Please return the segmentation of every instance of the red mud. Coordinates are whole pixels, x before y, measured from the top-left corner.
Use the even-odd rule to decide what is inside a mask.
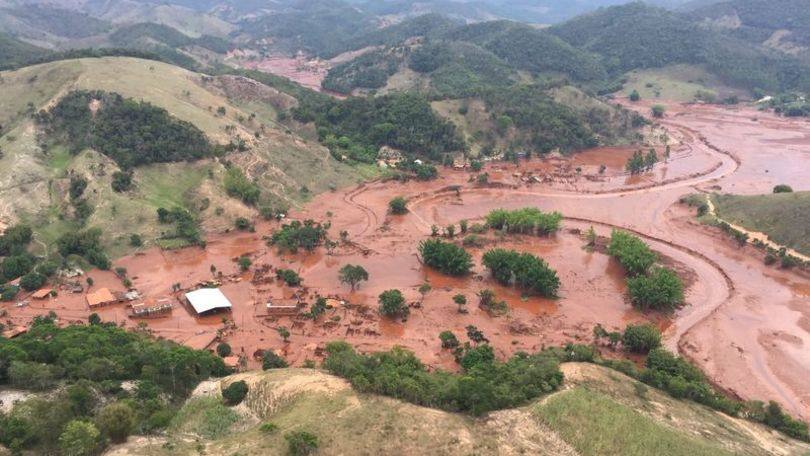
[[[810,148],[807,143],[808,124],[742,108],[732,111],[717,107],[672,105],[662,123],[680,144],[673,147],[672,158],[636,183],[628,180],[621,167],[633,149],[596,149],[570,159],[536,160],[518,165],[499,163],[485,165],[493,184],[482,189],[471,182],[469,172],[447,169],[434,182],[375,182],[319,196],[291,217],[325,221],[331,212],[331,237],[346,229],[352,242],[340,245],[330,256],[323,248],[311,254],[280,256],[261,239],[278,226],[274,223],[259,223],[256,234],[209,235],[208,248],[165,253],[154,249],[115,262],[128,269],[134,285],[150,300],[170,295],[173,283],[187,289],[212,278],[211,265],[227,276],[222,289],[235,306],[224,338],[237,352],[251,356],[256,350],[273,349],[282,352],[295,365],[317,357],[326,340],[345,339],[366,352],[403,344],[430,365],[454,368],[452,357],[440,348],[437,333],[448,329],[463,337],[466,324],[481,328],[500,355],[574,341],[589,341],[595,323],[618,329],[630,322],[653,320],[666,330],[666,344],[699,364],[714,382],[744,398],[777,399],[795,414],[810,418],[810,283],[799,275],[763,266],[759,256],[739,247],[712,229],[697,224],[689,211],[675,203],[698,186],[767,193],[775,183],[787,183],[797,190],[810,190]],[[493,283],[479,265],[468,278],[449,278],[423,267],[415,254],[418,243],[429,236],[431,226],[478,219],[492,209],[525,206],[561,211],[566,217],[563,230],[551,238],[486,236],[500,246],[533,252],[547,260],[558,271],[562,284],[559,300],[523,299],[516,291]],[[690,277],[685,306],[670,319],[637,313],[625,302],[623,271],[605,254],[583,250],[583,241],[568,229],[592,226],[603,236],[614,226],[634,230]],[[298,270],[307,289],[302,301],[311,305],[316,294],[337,297],[340,301],[317,322],[287,317],[265,317],[267,299],[283,304],[296,303],[295,291],[274,281],[253,280],[253,272],[240,275],[232,259],[248,253],[256,269],[264,264]],[[169,317],[144,320],[153,334],[193,345],[209,343],[223,328],[222,315],[197,319],[178,303]],[[6,304],[12,324],[26,323],[34,315],[53,309],[65,320],[84,320],[90,312],[82,295],[63,294],[53,300],[19,308]],[[402,290],[413,307],[407,322],[393,322],[377,316],[377,294],[392,287]],[[510,314],[495,318],[477,308],[476,291],[490,287],[509,304]],[[371,277],[354,292],[337,280],[337,270],[347,263],[364,265]],[[101,317],[133,328],[138,322],[128,318],[123,303],[100,310]],[[395,218],[386,214],[387,203],[396,194],[408,197],[410,213]],[[120,282],[110,273],[93,272],[97,285],[121,290]],[[467,295],[469,313],[460,314],[451,298],[456,292]],[[291,328],[290,343],[284,343],[274,329],[281,325]],[[607,167],[604,179],[587,178],[603,164]],[[428,282],[433,289],[422,299],[417,287]],[[560,170],[574,169],[573,175],[559,180]],[[477,261],[485,249],[471,249]],[[460,194],[446,189],[460,185]]]

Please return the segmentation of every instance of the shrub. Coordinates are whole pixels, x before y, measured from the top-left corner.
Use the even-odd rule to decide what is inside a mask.
[[[77,420],[73,420],[66,425],[58,440],[61,453],[65,455],[76,456],[92,456],[96,453],[100,443],[100,433],[96,426],[89,422]]]
[[[251,182],[239,168],[231,167],[226,172],[224,179],[224,186],[227,194],[232,197],[241,199],[246,205],[256,205],[259,200],[261,192],[257,184]]]
[[[472,267],[472,256],[462,248],[454,244],[436,239],[429,239],[421,242],[418,248],[421,257],[425,264],[436,269],[445,274],[456,276],[460,276],[468,273]]]
[[[396,215],[400,215],[404,214],[408,212],[407,206],[407,202],[405,198],[401,197],[396,197],[389,201],[389,210],[392,214]]]
[[[622,343],[626,350],[638,353],[647,353],[651,350],[658,348],[661,343],[661,335],[659,330],[654,326],[647,324],[629,325],[626,327],[622,337]]]
[[[112,174],[111,188],[116,192],[125,192],[129,190],[132,185],[132,174],[129,172],[125,172],[117,171]]]
[[[783,184],[778,184],[780,185],[776,185],[773,189],[773,193],[789,193],[793,192],[793,190],[790,186]]]
[[[30,272],[21,278],[19,283],[22,288],[27,291],[33,291],[38,289],[44,285],[46,281],[46,277],[41,274],[37,272]]]
[[[268,349],[264,351],[262,358],[262,366],[263,370],[267,370],[279,368],[284,368],[288,367],[288,363],[281,357],[271,350]]]
[[[244,217],[239,217],[234,221],[234,225],[236,229],[241,231],[245,231],[249,230],[252,226],[252,225],[248,219]]]
[[[130,246],[135,247],[140,247],[144,244],[143,243],[141,236],[138,234],[133,234],[130,236],[130,240],[129,242]]]
[[[674,310],[677,306],[683,302],[684,296],[683,285],[680,279],[674,271],[666,268],[654,268],[647,276],[641,275],[634,277],[628,278],[627,283],[631,300],[634,306],[643,309],[666,310]]]
[[[314,453],[318,448],[318,437],[306,431],[293,431],[288,433],[284,437],[288,444],[288,450],[290,455],[295,456],[306,456]]]
[[[302,280],[298,273],[292,270],[288,269],[278,269],[276,272],[276,277],[281,280],[285,282],[289,286],[298,286],[301,284]]]
[[[409,313],[409,310],[405,302],[405,298],[399,290],[393,289],[385,291],[379,295],[378,299],[379,305],[379,310],[380,314],[390,317],[407,317]]]
[[[270,434],[274,433],[278,430],[278,426],[274,423],[266,422],[267,423],[262,423],[259,427],[259,429],[262,433],[266,434]]]
[[[222,390],[222,395],[226,404],[230,406],[235,406],[242,402],[248,393],[248,385],[243,381],[237,381],[230,384],[229,386]]]
[[[13,301],[17,295],[19,291],[19,287],[12,285],[2,286],[2,291],[0,294],[0,300],[7,302]]]
[[[96,417],[96,424],[103,434],[108,437],[114,442],[124,442],[134,428],[136,418],[135,413],[131,407],[121,402],[115,402],[105,406],[101,409]]]
[[[611,236],[611,240],[608,246],[608,253],[616,258],[630,275],[644,274],[652,265],[656,260],[656,254],[639,238],[627,232],[619,230],[613,230]]]
[[[444,331],[439,334],[439,340],[440,338],[442,348],[447,349],[451,349],[455,348],[459,346],[459,342],[455,335],[450,331]]]
[[[231,346],[224,342],[222,342],[217,345],[216,350],[217,354],[221,357],[225,357],[229,356],[232,352]]]
[[[237,263],[241,271],[247,271],[250,267],[252,264],[252,262],[249,257],[246,256],[242,256],[238,258]]]

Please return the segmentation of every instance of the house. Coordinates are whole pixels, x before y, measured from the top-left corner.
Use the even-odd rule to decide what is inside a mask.
[[[93,292],[86,294],[86,300],[88,305],[91,309],[104,306],[118,302],[118,298],[107,288],[101,288]]]
[[[267,312],[269,316],[293,316],[298,315],[302,305],[298,304],[288,304],[284,305],[280,304],[275,304],[271,301],[268,301],[266,305]]]
[[[156,302],[148,303],[138,303],[132,305],[130,316],[132,318],[154,318],[166,315],[170,313],[173,307],[171,301],[165,298],[163,298]]]
[[[185,294],[185,298],[187,302],[193,309],[197,315],[201,315],[225,311],[231,311],[232,305],[230,302],[218,288],[202,288]]]
[[[52,294],[53,290],[49,288],[44,288],[34,292],[31,296],[31,298],[37,300],[42,300],[47,298]]]

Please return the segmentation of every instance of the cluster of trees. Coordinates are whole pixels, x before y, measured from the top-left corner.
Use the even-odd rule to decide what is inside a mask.
[[[536,208],[529,207],[515,210],[497,209],[490,212],[486,217],[486,223],[488,227],[499,230],[503,230],[509,233],[548,235],[555,232],[559,229],[563,216],[558,212],[545,213]]]
[[[37,397],[16,404],[9,414],[0,414],[0,443],[16,452],[27,450],[43,454],[61,450],[62,454],[94,454],[110,441],[117,442],[124,440],[131,433],[150,433],[167,426],[180,403],[202,379],[227,374],[222,359],[206,351],[196,351],[171,342],[155,340],[139,333],[128,332],[111,323],[96,323],[89,325],[75,325],[59,328],[51,317],[38,317],[27,333],[11,340],[0,340],[0,382],[16,388],[41,390],[62,386],[52,395]],[[122,389],[121,383],[125,381],[135,382],[135,388],[131,391]]]
[[[156,210],[159,223],[166,224],[175,224],[175,229],[174,238],[182,239],[192,245],[203,245],[205,241],[203,240],[198,218],[188,210],[180,207],[175,207],[169,210],[161,207]]]
[[[460,276],[469,273],[473,265],[471,255],[464,249],[452,243],[443,241],[438,239],[428,239],[421,242],[418,248],[419,254],[423,262],[427,265],[436,269],[445,274],[456,276]]]
[[[627,325],[623,333],[619,332],[607,332],[601,325],[597,325],[593,331],[596,343],[603,339],[607,339],[609,345],[614,348],[621,342],[623,348],[627,351],[642,354],[648,353],[652,350],[658,348],[661,344],[661,333],[656,327],[649,324],[631,325]]]
[[[297,221],[292,221],[291,223],[283,225],[280,230],[276,230],[271,236],[269,242],[278,247],[280,251],[284,252],[297,253],[300,248],[310,252],[322,244],[327,240],[327,231],[329,228],[329,224],[316,223],[314,220],[308,219],[303,222]]]
[[[350,94],[356,88],[376,89],[386,86],[389,77],[397,71],[402,59],[395,50],[389,50],[385,49],[366,53],[352,60],[340,64],[330,69],[327,75],[322,82],[322,88],[342,94]]]
[[[504,285],[515,285],[525,293],[532,295],[538,295],[548,297],[555,297],[560,286],[560,282],[555,271],[549,267],[545,261],[532,254],[497,248],[486,252],[482,259],[483,265],[489,270],[496,281]]]
[[[276,277],[281,280],[289,286],[300,286],[302,279],[296,271],[289,269],[278,269],[276,272]]]
[[[635,151],[635,152],[627,161],[625,168],[632,175],[638,174],[651,171],[655,165],[659,160],[655,149],[651,148],[645,156],[641,150]]]
[[[490,349],[473,350],[462,363],[463,373],[457,374],[436,370],[431,371],[411,352],[398,346],[390,351],[364,355],[357,352],[346,342],[332,342],[326,346],[327,355],[322,366],[332,373],[349,380],[357,391],[385,395],[417,404],[455,412],[463,412],[478,415],[494,410],[518,406],[541,395],[554,391],[562,384],[563,379],[558,360],[549,355],[519,353],[505,362],[496,361]]]
[[[91,228],[84,230],[67,232],[57,239],[56,243],[59,253],[64,257],[71,255],[77,255],[82,257],[94,266],[104,270],[109,269],[111,265],[111,261],[104,252],[101,240],[102,230],[99,228]]]
[[[354,97],[344,100],[311,97],[304,100],[293,112],[294,119],[303,122],[315,122],[321,141],[330,136],[337,138],[346,137],[353,143],[366,147],[378,148],[385,145],[399,149],[408,154],[438,160],[445,153],[464,150],[465,143],[451,122],[440,117],[432,109],[427,99],[417,93],[397,93],[378,97]]]
[[[637,307],[645,310],[649,309],[658,310],[673,310],[683,302],[684,297],[683,282],[673,270],[663,267],[652,267],[657,259],[657,255],[639,238],[627,232],[619,230],[613,230],[608,248],[608,253],[619,261],[629,276],[627,280],[628,290],[632,303]]]
[[[55,140],[66,144],[71,152],[75,154],[87,148],[92,148],[108,156],[124,169],[156,162],[172,162],[198,159],[214,155],[215,149],[200,130],[192,124],[174,118],[165,110],[148,103],[123,98],[120,94],[100,91],[73,91],[66,95],[49,111],[41,111],[37,116],[38,122],[43,125]],[[93,102],[98,102],[98,108],[94,113]]]
[[[232,165],[226,171],[224,178],[224,186],[227,194],[232,197],[238,198],[248,205],[255,206],[259,201],[261,195],[261,191],[258,185],[254,182],[250,181],[241,169]]]

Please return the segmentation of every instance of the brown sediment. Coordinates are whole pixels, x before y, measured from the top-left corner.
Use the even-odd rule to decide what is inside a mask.
[[[729,110],[717,107],[672,105],[662,123],[678,142],[669,161],[638,182],[624,174],[623,163],[636,148],[600,148],[570,157],[548,157],[515,163],[486,163],[492,185],[477,187],[468,171],[444,169],[434,182],[370,182],[357,187],[320,195],[289,217],[331,222],[330,236],[335,240],[344,229],[350,237],[329,255],[324,249],[296,255],[280,255],[261,238],[278,227],[278,222],[258,222],[257,232],[210,235],[206,249],[193,248],[169,253],[153,249],[115,262],[126,267],[135,287],[149,299],[177,296],[171,285],[179,283],[183,290],[217,277],[210,268],[222,273],[222,290],[234,305],[232,314],[197,318],[178,302],[169,316],[144,322],[153,334],[192,345],[219,335],[256,367],[253,355],[257,350],[276,349],[295,365],[320,356],[325,342],[343,338],[365,352],[405,345],[432,367],[456,368],[451,355],[440,348],[437,333],[450,329],[463,340],[466,325],[475,325],[489,337],[499,356],[570,342],[590,342],[595,323],[617,331],[630,322],[653,322],[665,330],[666,344],[699,365],[717,385],[743,398],[776,399],[797,415],[810,416],[810,385],[799,378],[810,367],[809,286],[805,276],[764,266],[751,247],[741,249],[712,229],[692,223],[693,215],[676,202],[696,186],[719,186],[725,190],[770,192],[775,182],[791,184],[795,190],[810,190],[806,175],[810,158],[804,124],[747,109]],[[463,278],[447,277],[423,266],[415,255],[418,244],[429,236],[431,225],[443,226],[463,220],[478,221],[492,209],[529,206],[563,212],[565,228],[552,237],[486,235],[486,248],[469,248],[477,264],[472,274]],[[624,273],[616,262],[602,252],[586,250],[580,233],[592,225],[601,237],[618,227],[642,236],[687,282],[686,305],[670,317],[638,312],[626,302]],[[479,264],[482,253],[493,245],[535,253],[557,270],[562,284],[558,299],[525,298],[517,290],[496,284]],[[90,312],[80,295],[61,293],[57,298],[23,307],[4,304],[12,324],[20,324],[53,308],[64,320],[85,321]],[[312,304],[317,295],[333,297],[333,307],[316,321],[301,317],[267,316],[265,302]],[[390,288],[401,289],[412,309],[406,322],[382,319],[376,311],[378,294]],[[506,316],[493,317],[477,307],[476,292],[489,287],[511,308]],[[338,281],[338,270],[345,264],[363,264],[371,278],[354,292]],[[289,288],[274,280],[273,268],[291,268],[302,274],[304,289]],[[135,328],[122,303],[99,309],[102,318]],[[400,216],[387,215],[388,200],[399,195],[407,197],[410,213]],[[122,291],[120,280],[110,273],[93,271],[96,286]],[[783,145],[785,141],[802,150],[784,155],[790,166],[770,163]],[[249,254],[258,273],[240,274],[234,259]],[[467,313],[459,313],[451,297],[460,292],[468,297]],[[284,343],[275,329],[281,325],[291,329],[290,343]],[[417,290],[425,282],[433,288],[423,298]],[[805,173],[804,179],[796,179],[796,167]],[[607,166],[603,176],[597,176],[601,164]]]

